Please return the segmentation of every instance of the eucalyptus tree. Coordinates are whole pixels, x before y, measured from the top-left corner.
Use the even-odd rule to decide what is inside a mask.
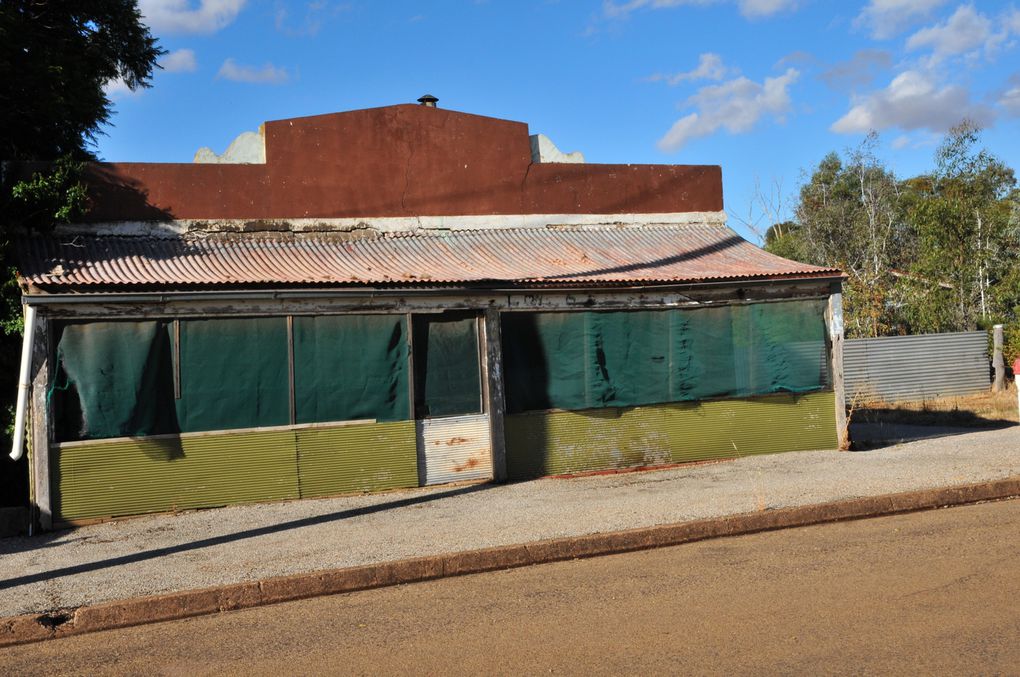
[[[912,267],[913,276],[907,287],[906,301],[917,329],[925,331],[955,331],[973,329],[992,320],[1013,314],[1017,298],[1015,286],[1020,245],[1017,241],[1015,178],[1013,170],[985,149],[978,147],[980,129],[967,120],[950,131],[936,151],[934,172],[911,181],[915,194],[906,210],[910,225],[916,234],[917,248]]]

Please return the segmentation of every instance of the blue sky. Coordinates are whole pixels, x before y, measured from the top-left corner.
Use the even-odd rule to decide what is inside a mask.
[[[786,216],[804,177],[828,151],[857,147],[872,128],[880,134],[879,156],[901,177],[930,169],[935,147],[947,129],[967,116],[984,126],[983,145],[1020,171],[1020,10],[1013,3],[928,0],[446,0],[420,1],[140,0],[146,20],[168,53],[149,90],[131,93],[117,83],[108,85],[116,114],[97,148],[100,158],[113,161],[188,162],[202,145],[221,153],[235,136],[268,120],[411,102],[426,91],[439,97],[442,108],[528,122],[532,133],[546,133],[563,151],[583,151],[588,162],[717,164],[723,167],[725,201],[732,227],[754,240],[744,221],[766,229],[771,211]]]

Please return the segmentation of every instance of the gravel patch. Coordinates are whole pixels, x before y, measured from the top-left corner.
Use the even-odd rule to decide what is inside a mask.
[[[253,580],[261,578],[546,539],[612,531],[867,496],[993,480],[1020,475],[1020,427],[972,431],[860,452],[815,451],[748,457],[732,461],[654,471],[491,485],[441,487],[349,497],[230,507],[172,515],[157,515],[110,522],[33,537],[0,539],[0,616],[47,611],[125,598]]]

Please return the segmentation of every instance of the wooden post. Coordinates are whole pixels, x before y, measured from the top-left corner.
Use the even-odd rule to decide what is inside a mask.
[[[50,386],[50,323],[43,313],[37,313],[34,343],[32,350],[32,369],[33,377],[31,394],[30,463],[30,490],[32,498],[32,509],[31,524],[37,524],[42,531],[52,530],[53,516],[51,497],[50,449],[51,431],[47,394]]]
[[[835,416],[838,448],[842,450],[849,449],[849,424],[846,408],[846,397],[844,379],[843,354],[844,329],[841,287],[837,285],[830,294],[826,314],[829,338],[829,344],[835,406]]]
[[[486,372],[486,385],[488,397],[488,408],[492,456],[493,480],[497,482],[505,482],[507,478],[505,439],[504,426],[505,398],[499,309],[490,307],[485,310],[484,325]]]
[[[1003,325],[997,324],[993,326],[993,360],[992,360],[994,371],[993,392],[1001,392],[1005,385],[1005,367],[1003,355]]]
[[[287,333],[288,367],[289,416],[289,421],[290,425],[296,425],[296,393],[295,370],[294,321],[294,317],[288,314],[286,318]]]

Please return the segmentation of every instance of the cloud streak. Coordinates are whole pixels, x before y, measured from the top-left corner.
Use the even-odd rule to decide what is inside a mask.
[[[221,66],[217,74],[217,78],[238,82],[261,84],[282,84],[288,82],[290,78],[288,71],[284,68],[268,63],[260,68],[236,63],[233,58],[227,58]]]
[[[971,5],[961,5],[947,20],[930,27],[919,30],[909,37],[906,43],[906,48],[909,52],[924,49],[931,49],[930,65],[934,65],[947,58],[961,55],[975,57],[982,55],[991,56],[1004,44],[1011,34],[1020,31],[1020,23],[1016,10],[1001,17],[997,23],[1001,26],[1001,30],[996,30],[991,19],[979,12]]]
[[[1020,117],[1020,73],[1013,76],[1010,80],[1010,86],[1001,95],[998,100],[999,105],[1002,106],[1006,113],[1011,117]]]
[[[972,102],[969,91],[965,88],[954,85],[938,87],[930,77],[920,72],[911,70],[902,73],[895,77],[887,87],[862,98],[842,117],[830,126],[830,131],[842,134],[867,133],[873,130],[896,128],[907,131],[923,129],[936,133],[944,133],[966,117],[983,127],[994,121],[995,113],[990,107]]]
[[[741,14],[747,18],[761,18],[771,16],[778,13],[795,9],[799,5],[799,0],[630,0],[621,3],[614,0],[604,0],[603,7],[604,13],[610,17],[624,17],[637,10],[645,8],[650,9],[673,8],[683,6],[704,6],[729,2],[735,2],[739,8]]]
[[[720,81],[730,73],[730,69],[724,66],[722,59],[717,53],[702,53],[699,58],[699,63],[693,70],[672,74],[654,74],[644,79],[651,82],[663,81],[672,86],[688,81],[709,80]]]
[[[121,99],[129,97],[133,97],[141,95],[143,88],[139,87],[133,90],[128,85],[122,78],[116,78],[106,82],[103,87],[104,94],[111,99]]]
[[[159,62],[164,71],[169,73],[190,72],[194,72],[197,68],[197,62],[195,52],[190,49],[179,49],[168,54]]]
[[[892,66],[892,55],[887,51],[876,49],[864,49],[856,52],[850,60],[836,63],[821,73],[819,77],[832,89],[839,91],[845,91],[870,85],[876,79],[878,72],[888,69]]]
[[[140,0],[139,7],[145,23],[156,33],[193,33],[204,34],[215,33],[233,22],[246,4],[246,0],[200,0],[196,3],[186,0]]]
[[[675,152],[694,139],[711,135],[723,128],[731,134],[748,133],[764,117],[768,115],[781,121],[792,106],[788,88],[799,79],[800,72],[790,67],[782,76],[765,79],[761,84],[742,76],[723,83],[704,87],[686,101],[684,105],[697,109],[676,121],[670,129],[657,143],[659,149],[666,152]]]
[[[854,21],[855,27],[868,29],[872,37],[876,39],[890,39],[929,17],[935,9],[945,4],[947,0],[870,0]]]

